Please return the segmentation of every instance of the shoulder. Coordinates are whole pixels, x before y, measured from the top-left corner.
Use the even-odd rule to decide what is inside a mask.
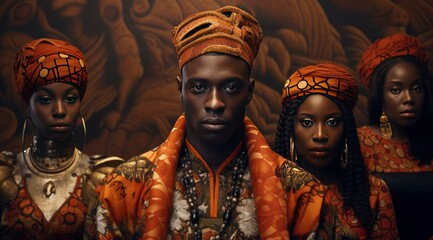
[[[121,158],[115,156],[107,157],[99,155],[91,155],[93,156],[89,156],[89,162],[91,167],[90,168],[88,174],[91,179],[98,179],[98,182],[101,182],[104,177],[108,174],[112,172],[117,166],[124,162],[125,161]]]
[[[16,154],[9,152],[4,151],[0,153],[0,209],[7,205],[14,200],[18,191],[18,186],[14,178],[15,171],[14,166],[16,162]]]
[[[306,187],[311,188],[318,188],[322,185],[314,176],[297,165],[293,162],[289,160],[285,160],[279,167],[277,170],[277,173],[281,179],[284,187],[286,191],[294,191],[299,190]]]
[[[154,163],[156,154],[154,150],[145,153],[131,158],[125,162],[116,167],[113,172],[113,177],[119,176],[125,178],[130,181],[142,182],[149,179],[151,176],[155,167]],[[107,178],[106,181],[109,181],[113,178]]]
[[[103,179],[108,175],[120,164],[125,161],[121,158],[117,157],[105,157],[101,155],[96,155],[88,156],[83,153],[82,161],[85,161],[82,166],[86,168],[86,177],[82,187],[82,196],[85,203],[89,203],[92,197],[97,197],[93,194],[95,194],[95,188],[103,183]]]
[[[386,182],[382,179],[378,177],[373,175],[369,175],[370,187],[370,195],[373,196],[377,197],[379,199],[390,198],[390,191],[388,186]]]
[[[382,139],[378,131],[380,130],[375,126],[364,126],[357,128],[357,131],[360,144],[363,146],[371,147],[381,143],[381,139]]]
[[[7,151],[3,151],[1,152],[0,153],[0,166],[12,166],[15,161],[16,161],[17,155],[15,153]]]

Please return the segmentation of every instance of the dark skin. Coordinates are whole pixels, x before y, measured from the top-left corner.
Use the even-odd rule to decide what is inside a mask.
[[[299,107],[296,114],[294,126],[295,140],[295,148],[298,155],[298,160],[301,166],[312,174],[325,184],[332,184],[337,182],[339,177],[342,148],[344,143],[344,129],[343,114],[337,104],[325,96],[318,94],[308,96]]]
[[[424,97],[423,84],[420,73],[415,64],[407,62],[403,62],[397,64],[388,70],[384,81],[383,92],[383,107],[392,127],[393,135],[391,138],[402,142],[408,142],[408,135],[411,129],[418,121],[423,110]],[[378,126],[373,126],[373,128],[377,133],[381,133]]]
[[[220,54],[206,54],[195,58],[184,65],[182,69],[182,79],[178,79],[178,88],[185,113],[186,119],[186,138],[195,148],[214,172],[242,141],[243,137],[243,123],[246,107],[252,98],[254,86],[254,80],[250,78],[250,69],[248,64],[244,60],[230,55]]]
[[[72,154],[75,147],[73,139],[73,132],[80,115],[80,109],[81,103],[78,91],[73,85],[62,83],[53,83],[37,88],[29,100],[27,111],[29,119],[31,120],[36,138],[35,146],[38,151],[37,154],[42,153],[47,156],[54,157],[63,157]]]

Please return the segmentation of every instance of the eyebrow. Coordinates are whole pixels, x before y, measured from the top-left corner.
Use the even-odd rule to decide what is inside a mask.
[[[390,82],[390,83],[397,84],[402,84],[404,83],[400,80],[395,79],[391,79]],[[411,84],[419,82],[421,82],[424,80],[421,78],[417,78],[413,80],[412,80]]]
[[[340,112],[334,112],[326,115],[327,118],[334,117],[341,117],[343,114]],[[317,117],[313,114],[301,112],[301,113],[296,114],[299,116],[313,118]]]
[[[49,94],[54,95],[54,92],[50,89],[43,86],[39,88],[35,91],[38,92],[43,91]],[[65,95],[68,94],[74,90],[75,90],[77,89],[73,86],[71,86],[65,90]],[[78,93],[78,90],[77,91]]]

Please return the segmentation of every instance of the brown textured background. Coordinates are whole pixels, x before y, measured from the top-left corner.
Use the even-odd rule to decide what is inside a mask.
[[[22,44],[36,38],[43,37],[63,39],[71,42],[82,50],[88,60],[89,84],[82,106],[82,113],[87,123],[87,140],[84,151],[90,154],[118,155],[126,159],[156,146],[168,135],[172,125],[182,111],[175,78],[178,74],[176,54],[171,42],[171,29],[188,15],[201,10],[214,9],[227,4],[239,6],[257,17],[263,28],[265,36],[254,65],[253,76],[257,81],[254,97],[247,112],[272,145],[280,108],[279,98],[284,81],[297,68],[326,61],[343,65],[357,77],[356,66],[364,49],[375,39],[396,33],[407,33],[417,37],[425,44],[429,58],[433,58],[433,0],[318,0],[246,0],[242,1],[226,0],[72,0],[3,0],[0,4],[0,150],[18,152],[22,150],[20,137],[25,116],[25,107],[15,89],[12,68],[16,52]],[[358,125],[366,124],[366,89],[361,89],[359,103],[355,110]],[[76,131],[78,145],[83,145],[82,131],[80,127]],[[27,130],[26,145],[31,139],[31,130]],[[433,70],[433,61],[429,61],[430,70]]]

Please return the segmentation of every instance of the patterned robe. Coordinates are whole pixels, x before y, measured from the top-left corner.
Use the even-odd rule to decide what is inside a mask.
[[[120,237],[127,239],[191,239],[192,230],[190,218],[190,208],[184,192],[184,187],[179,176],[178,159],[185,139],[185,118],[181,115],[165,142],[156,149],[133,158],[120,166],[106,178],[105,183],[99,190],[99,201],[92,209],[88,219],[90,223],[87,228],[88,238],[109,239]],[[306,238],[317,230],[322,200],[317,193],[323,191],[322,185],[308,173],[273,152],[254,124],[247,117],[244,121],[244,144],[248,159],[248,167],[243,176],[241,187],[241,195],[230,225],[226,232],[231,239],[288,239],[289,234],[295,234],[301,238]],[[193,174],[198,194],[200,214],[200,228],[204,239],[212,239],[220,225],[226,197],[230,188],[233,160],[242,147],[240,146],[222,164],[214,176],[201,156],[189,145],[190,159],[193,165]]]
[[[358,133],[360,141],[361,151],[369,172],[384,179],[389,187],[393,200],[396,216],[398,228],[401,239],[427,239],[433,236],[433,223],[432,219],[433,213],[433,160],[428,165],[419,165],[419,161],[409,154],[409,144],[398,142],[392,139],[384,139],[373,131],[370,127],[365,126],[358,129]]]

